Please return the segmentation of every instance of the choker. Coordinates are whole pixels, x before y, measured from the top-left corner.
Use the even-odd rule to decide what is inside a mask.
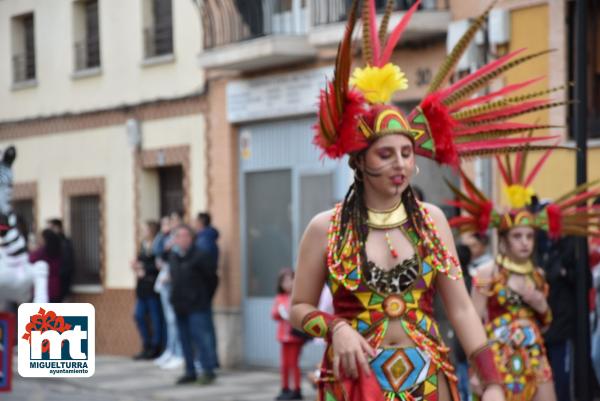
[[[401,201],[397,206],[389,210],[383,211],[376,211],[368,208],[368,225],[370,228],[381,229],[387,229],[399,227],[407,220],[407,214],[404,206]]]
[[[529,260],[523,263],[518,263],[511,260],[507,257],[502,255],[498,255],[496,259],[496,263],[501,267],[513,273],[525,275],[532,273],[534,269],[533,263]]]

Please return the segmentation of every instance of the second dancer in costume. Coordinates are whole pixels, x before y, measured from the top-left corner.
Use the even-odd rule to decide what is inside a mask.
[[[333,210],[317,215],[308,226],[300,246],[292,303],[291,323],[311,335],[325,338],[329,343],[322,363],[319,387],[319,401],[459,401],[455,375],[433,315],[434,293],[439,290],[462,345],[485,388],[483,399],[487,401],[504,400],[499,373],[483,327],[462,281],[450,228],[441,210],[435,206],[417,201],[410,186],[411,178],[419,172],[414,158],[418,155],[457,167],[460,157],[515,150],[534,140],[530,138],[511,138],[511,134],[545,127],[508,122],[511,117],[555,105],[547,100],[531,100],[545,93],[533,93],[513,99],[506,95],[535,81],[526,81],[471,100],[471,95],[507,70],[543,53],[517,57],[520,51],[509,54],[442,90],[462,53],[486,19],[488,11],[476,20],[452,52],[432,82],[429,93],[408,117],[390,103],[393,93],[406,87],[406,79],[400,69],[389,61],[394,48],[419,2],[410,9],[388,37],[387,28],[394,2],[389,0],[379,31],[376,26],[374,0],[364,0],[362,11],[364,68],[355,69],[351,78],[351,39],[357,16],[357,1],[353,1],[345,36],[339,47],[333,80],[321,94],[315,142],[329,158],[347,156],[356,177],[344,200]],[[331,289],[335,314],[329,314],[315,309],[324,283]]]
[[[463,173],[464,193],[451,186],[458,198],[454,205],[464,209],[466,214],[449,221],[463,232],[485,232],[489,227],[497,230],[499,239],[499,253],[493,261],[478,268],[473,280],[472,299],[479,314],[484,321],[488,336],[494,342],[493,348],[497,364],[500,368],[507,401],[556,401],[551,371],[543,341],[542,332],[551,324],[552,316],[547,300],[548,289],[543,270],[534,266],[532,259],[537,229],[546,230],[553,239],[565,235],[599,235],[600,210],[588,205],[588,201],[600,193],[592,184],[579,187],[534,214],[530,208],[534,192],[530,185],[550,154],[550,150],[540,158],[528,175],[526,172],[527,150],[517,153],[513,163],[507,155],[505,160],[498,159],[498,166],[506,186],[506,193],[510,203],[509,208],[495,207],[474,185]]]

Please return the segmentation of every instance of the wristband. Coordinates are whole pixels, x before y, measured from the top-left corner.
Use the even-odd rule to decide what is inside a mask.
[[[491,384],[495,384],[504,385],[503,376],[497,365],[494,357],[493,342],[489,342],[479,348],[470,355],[469,360],[470,363],[481,382],[484,388]]]
[[[309,313],[302,319],[302,330],[309,336],[329,339],[333,329],[335,327],[340,323],[345,322],[345,320],[337,317],[328,313],[316,310]]]

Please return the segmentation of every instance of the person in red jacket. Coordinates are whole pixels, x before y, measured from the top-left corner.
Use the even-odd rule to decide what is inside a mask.
[[[272,310],[272,318],[278,322],[277,326],[277,339],[281,344],[281,370],[282,390],[275,400],[298,400],[302,399],[300,387],[301,383],[301,373],[299,365],[299,358],[301,350],[305,340],[300,336],[294,334],[292,326],[289,322],[290,296],[293,286],[294,272],[289,267],[281,270],[278,279],[277,291]],[[292,392],[289,387],[289,375],[293,373],[294,383],[294,389]]]

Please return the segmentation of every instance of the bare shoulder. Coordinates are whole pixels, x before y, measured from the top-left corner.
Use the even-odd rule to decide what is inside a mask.
[[[316,237],[326,237],[329,229],[331,218],[335,210],[331,209],[326,211],[321,212],[314,216],[309,223],[305,231],[304,236],[309,238]]]
[[[444,212],[437,206],[433,204],[425,202],[421,203],[423,204],[431,216],[436,222],[441,221],[446,221],[446,218]]]

